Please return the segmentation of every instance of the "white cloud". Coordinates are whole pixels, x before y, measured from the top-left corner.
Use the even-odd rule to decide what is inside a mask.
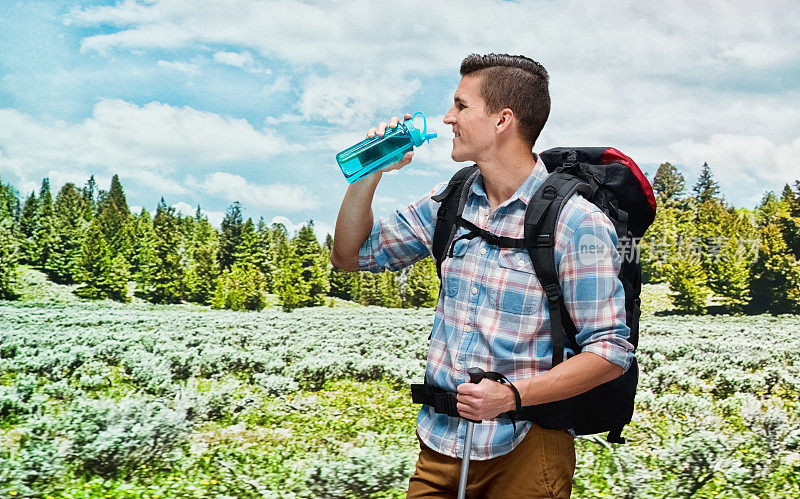
[[[196,208],[182,201],[172,205],[175,210],[182,215],[187,216],[194,216],[195,212],[196,212]]]
[[[299,115],[287,113],[278,117],[269,116],[265,118],[265,124],[272,126],[277,126],[282,125],[288,123],[301,123],[303,120],[303,116]]]
[[[14,109],[0,109],[0,168],[9,170],[19,178],[21,185],[38,181],[51,172],[67,171],[71,182],[77,174],[88,178],[88,172],[115,172],[138,183],[156,188],[163,193],[183,194],[187,191],[168,175],[179,166],[206,167],[240,161],[260,161],[293,148],[270,129],[256,130],[246,121],[197,110],[187,106],[179,107],[153,102],[141,106],[120,100],[103,100],[95,105],[92,116],[78,123],[44,123]]]
[[[219,228],[220,227],[226,213],[222,211],[212,211],[202,210],[203,214],[205,214],[208,218],[208,219],[212,226]]]
[[[315,208],[318,204],[304,186],[275,183],[265,186],[252,183],[238,175],[222,172],[216,172],[207,176],[203,182],[199,182],[191,177],[187,177],[187,183],[210,195],[219,196],[229,201],[239,201],[247,206],[262,208],[279,208],[293,211]]]
[[[798,54],[800,37],[796,29],[800,13],[791,2],[770,4],[768,9],[741,2],[680,2],[652,3],[579,0],[556,2],[521,1],[517,2],[466,0],[443,3],[420,0],[400,3],[376,3],[365,0],[333,4],[297,1],[220,0],[201,2],[194,0],[163,0],[146,4],[128,0],[113,6],[96,6],[74,9],[66,18],[67,22],[82,26],[112,25],[119,31],[87,37],[82,43],[83,49],[105,52],[115,48],[172,48],[194,44],[243,47],[302,66],[318,64],[348,70],[369,67],[384,75],[384,68],[394,68],[392,73],[449,71],[471,50],[548,54],[574,67],[591,66],[609,68],[625,66],[627,75],[632,68],[663,74],[678,74],[689,66],[722,67],[730,61],[762,66],[790,60]],[[495,31],[486,26],[502,26],[505,33],[514,34],[499,41]],[[396,20],[405,19],[413,11],[416,23],[410,25]],[[564,34],[564,21],[569,20],[570,36]]]
[[[768,137],[753,135],[714,134],[705,142],[686,140],[670,144],[670,148],[679,162],[694,168],[698,171],[704,162],[708,162],[723,186],[727,184],[732,186],[745,180],[749,183],[754,181],[772,185],[782,182],[786,182],[799,175],[800,171],[797,166],[797,159],[800,154],[800,137],[790,142],[777,144]]]
[[[584,0],[548,1],[455,0],[450,2],[373,3],[362,0],[335,4],[289,0],[164,0],[148,2],[124,1],[112,6],[76,7],[65,19],[74,25],[112,28],[82,41],[82,50],[112,55],[117,50],[185,48],[218,54],[231,63],[249,64],[245,54],[292,68],[291,81],[278,78],[263,90],[269,96],[299,86],[300,100],[281,117],[267,118],[266,124],[276,126],[317,119],[339,125],[335,133],[320,134],[308,148],[340,150],[363,132],[348,133],[354,125],[397,113],[415,97],[425,97],[432,78],[448,77],[457,82],[460,59],[470,52],[522,53],[541,61],[551,73],[552,116],[535,148],[539,151],[557,145],[591,144],[616,146],[642,164],[686,161],[689,168],[708,160],[720,177],[737,175],[757,191],[780,175],[797,175],[789,169],[797,151],[798,64],[800,57],[800,11],[793,2],[773,2],[767,6],[743,2],[652,2]],[[414,160],[428,172],[449,156],[450,143],[442,137],[420,149]],[[734,141],[723,137],[736,137],[763,152],[774,165],[756,167],[748,157],[733,159]],[[8,168],[22,168],[15,156],[4,155]],[[399,22],[413,12],[416,24]],[[502,26],[504,36],[498,36],[495,26]]]
[[[138,170],[127,175],[123,179],[127,185],[128,180],[147,188],[155,188],[160,195],[180,195],[189,193],[188,189],[176,180],[172,179],[153,171],[143,170]]]
[[[269,85],[265,86],[262,90],[261,94],[264,96],[272,96],[273,94],[277,94],[290,91],[292,87],[291,84],[291,79],[286,75],[280,75]]]
[[[234,52],[220,51],[214,53],[213,58],[216,62],[223,64],[241,68],[252,66],[254,62],[252,55],[248,52],[240,52],[242,53]]]
[[[212,226],[219,227],[225,215],[225,212],[219,211],[212,211],[201,209],[201,214],[207,217]],[[176,211],[184,216],[189,216],[194,217],[196,213],[197,207],[181,201],[172,205],[176,210]]]
[[[188,63],[176,61],[171,61],[159,60],[157,63],[158,66],[167,70],[179,72],[184,73],[190,76],[195,76],[200,73],[199,69],[196,65]]]
[[[305,77],[298,106],[303,118],[347,125],[393,114],[423,89],[420,77],[449,75],[456,79],[459,61],[469,52],[523,53],[541,61],[550,70],[553,111],[541,143],[615,143],[647,156],[645,161],[663,161],[667,143],[724,133],[751,135],[763,125],[765,135],[788,141],[798,135],[794,110],[798,92],[790,90],[772,95],[740,89],[740,85],[756,86],[764,80],[763,70],[791,72],[790,63],[800,61],[800,12],[791,2],[771,4],[768,9],[737,2],[672,2],[654,3],[577,0],[556,2],[463,0],[444,3],[420,1],[392,4],[357,1],[337,5],[285,0],[272,1],[228,0],[198,4],[197,0],[164,0],[147,5],[125,2],[113,7],[89,7],[73,10],[67,20],[87,27],[110,23],[118,31],[86,38],[82,45],[88,50],[221,46],[241,48],[236,54],[255,52],[268,59],[284,61]],[[418,22],[412,26],[396,22],[413,11]],[[500,26],[513,36],[498,38],[490,26]],[[226,23],[217,21],[221,11]]]
[[[285,216],[274,216],[271,221],[272,224],[278,223],[284,225],[290,237],[296,235],[300,228],[309,225],[307,221],[302,222],[295,224],[292,220]],[[314,221],[314,232],[320,244],[324,244],[327,234],[334,235],[334,227],[328,224]]]
[[[299,103],[300,110],[305,118],[310,120],[322,119],[332,123],[348,125],[354,123],[363,122],[382,113],[398,113],[398,109],[420,88],[421,82],[417,79],[407,80],[392,78],[369,71],[356,77],[352,75],[341,74],[326,77],[312,76],[304,83],[302,98]]]

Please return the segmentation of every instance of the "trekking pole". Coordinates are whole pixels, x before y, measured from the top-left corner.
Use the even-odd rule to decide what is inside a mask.
[[[468,469],[470,460],[470,453],[474,428],[474,424],[482,422],[467,419],[467,425],[466,436],[462,461],[457,499],[464,499],[465,495]],[[468,373],[470,378],[470,382],[477,384],[484,378],[485,372],[481,369],[476,367],[468,368]]]

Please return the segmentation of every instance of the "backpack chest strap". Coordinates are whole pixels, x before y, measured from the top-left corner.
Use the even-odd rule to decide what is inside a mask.
[[[520,249],[525,248],[525,240],[512,238],[503,236],[498,236],[486,230],[479,227],[460,216],[452,221],[456,226],[460,226],[466,228],[468,232],[453,240],[449,250],[448,256],[452,258],[455,245],[456,242],[463,239],[470,240],[476,237],[480,237],[489,244],[503,248],[515,248]]]

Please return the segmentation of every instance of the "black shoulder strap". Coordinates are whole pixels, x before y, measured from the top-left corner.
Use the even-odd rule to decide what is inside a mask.
[[[432,196],[433,201],[442,202],[437,213],[437,218],[433,236],[432,255],[437,268],[437,273],[441,281],[441,266],[450,245],[458,228],[458,221],[463,211],[470,187],[479,170],[475,164],[461,169],[453,176],[443,191],[439,194]]]
[[[569,315],[559,283],[558,271],[555,261],[555,231],[559,216],[568,199],[577,191],[586,192],[589,186],[574,176],[567,173],[555,172],[548,176],[532,197],[526,211],[524,231],[525,244],[531,259],[536,274],[547,296],[553,339],[552,367],[563,361],[564,353],[564,336],[569,335],[570,340],[575,344],[576,329]]]

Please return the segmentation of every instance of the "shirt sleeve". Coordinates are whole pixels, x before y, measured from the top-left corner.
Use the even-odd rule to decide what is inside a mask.
[[[437,185],[428,193],[401,210],[396,211],[391,217],[382,217],[374,222],[372,230],[359,252],[359,266],[363,271],[380,272],[386,270],[396,271],[432,254],[432,240],[436,219],[436,215],[440,204],[430,198],[442,191],[448,182],[444,182]]]
[[[582,352],[592,352],[627,370],[634,359],[633,346],[628,340],[631,331],[626,324],[625,293],[622,283],[618,277],[621,261],[617,246],[617,235],[610,221],[601,211],[595,211],[587,214],[567,240],[559,264],[559,276],[566,306],[577,329],[576,338]]]

